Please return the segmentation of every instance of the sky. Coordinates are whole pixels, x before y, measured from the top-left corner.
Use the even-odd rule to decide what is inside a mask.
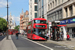
[[[24,13],[27,9],[29,12],[29,0],[8,0],[8,7],[9,5],[8,12],[9,16],[11,12],[11,14],[13,19],[13,23],[15,20],[17,26],[18,25],[20,24],[20,15],[22,11],[22,8]],[[3,19],[7,19],[7,7],[6,9],[7,5],[7,0],[0,0],[0,17],[5,18]]]

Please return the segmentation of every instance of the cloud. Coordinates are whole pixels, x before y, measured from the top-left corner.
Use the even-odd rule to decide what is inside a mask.
[[[17,17],[13,15],[12,18],[12,20],[19,21],[20,21],[20,17],[19,16]]]
[[[19,16],[17,17],[13,15],[12,18],[13,23],[15,21],[16,22],[20,22],[20,17]],[[2,17],[7,20],[7,16]]]
[[[0,0],[0,8],[8,6],[7,5],[7,0]],[[9,6],[11,3],[12,2],[8,2]]]
[[[7,19],[7,16],[2,17],[5,19]]]

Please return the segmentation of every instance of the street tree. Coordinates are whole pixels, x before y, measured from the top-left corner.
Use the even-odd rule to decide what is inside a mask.
[[[8,30],[7,29],[7,21],[3,18],[0,17],[0,32]]]
[[[14,28],[17,29],[19,32],[19,25]]]

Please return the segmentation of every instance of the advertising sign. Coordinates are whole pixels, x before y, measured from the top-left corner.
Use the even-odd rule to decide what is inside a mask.
[[[75,18],[70,18],[72,19],[68,19],[66,20],[60,21],[60,25],[65,24],[75,23]]]

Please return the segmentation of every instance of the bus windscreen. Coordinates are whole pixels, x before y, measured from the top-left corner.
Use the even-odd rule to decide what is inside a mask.
[[[34,20],[34,23],[41,23],[46,24],[46,20]]]

